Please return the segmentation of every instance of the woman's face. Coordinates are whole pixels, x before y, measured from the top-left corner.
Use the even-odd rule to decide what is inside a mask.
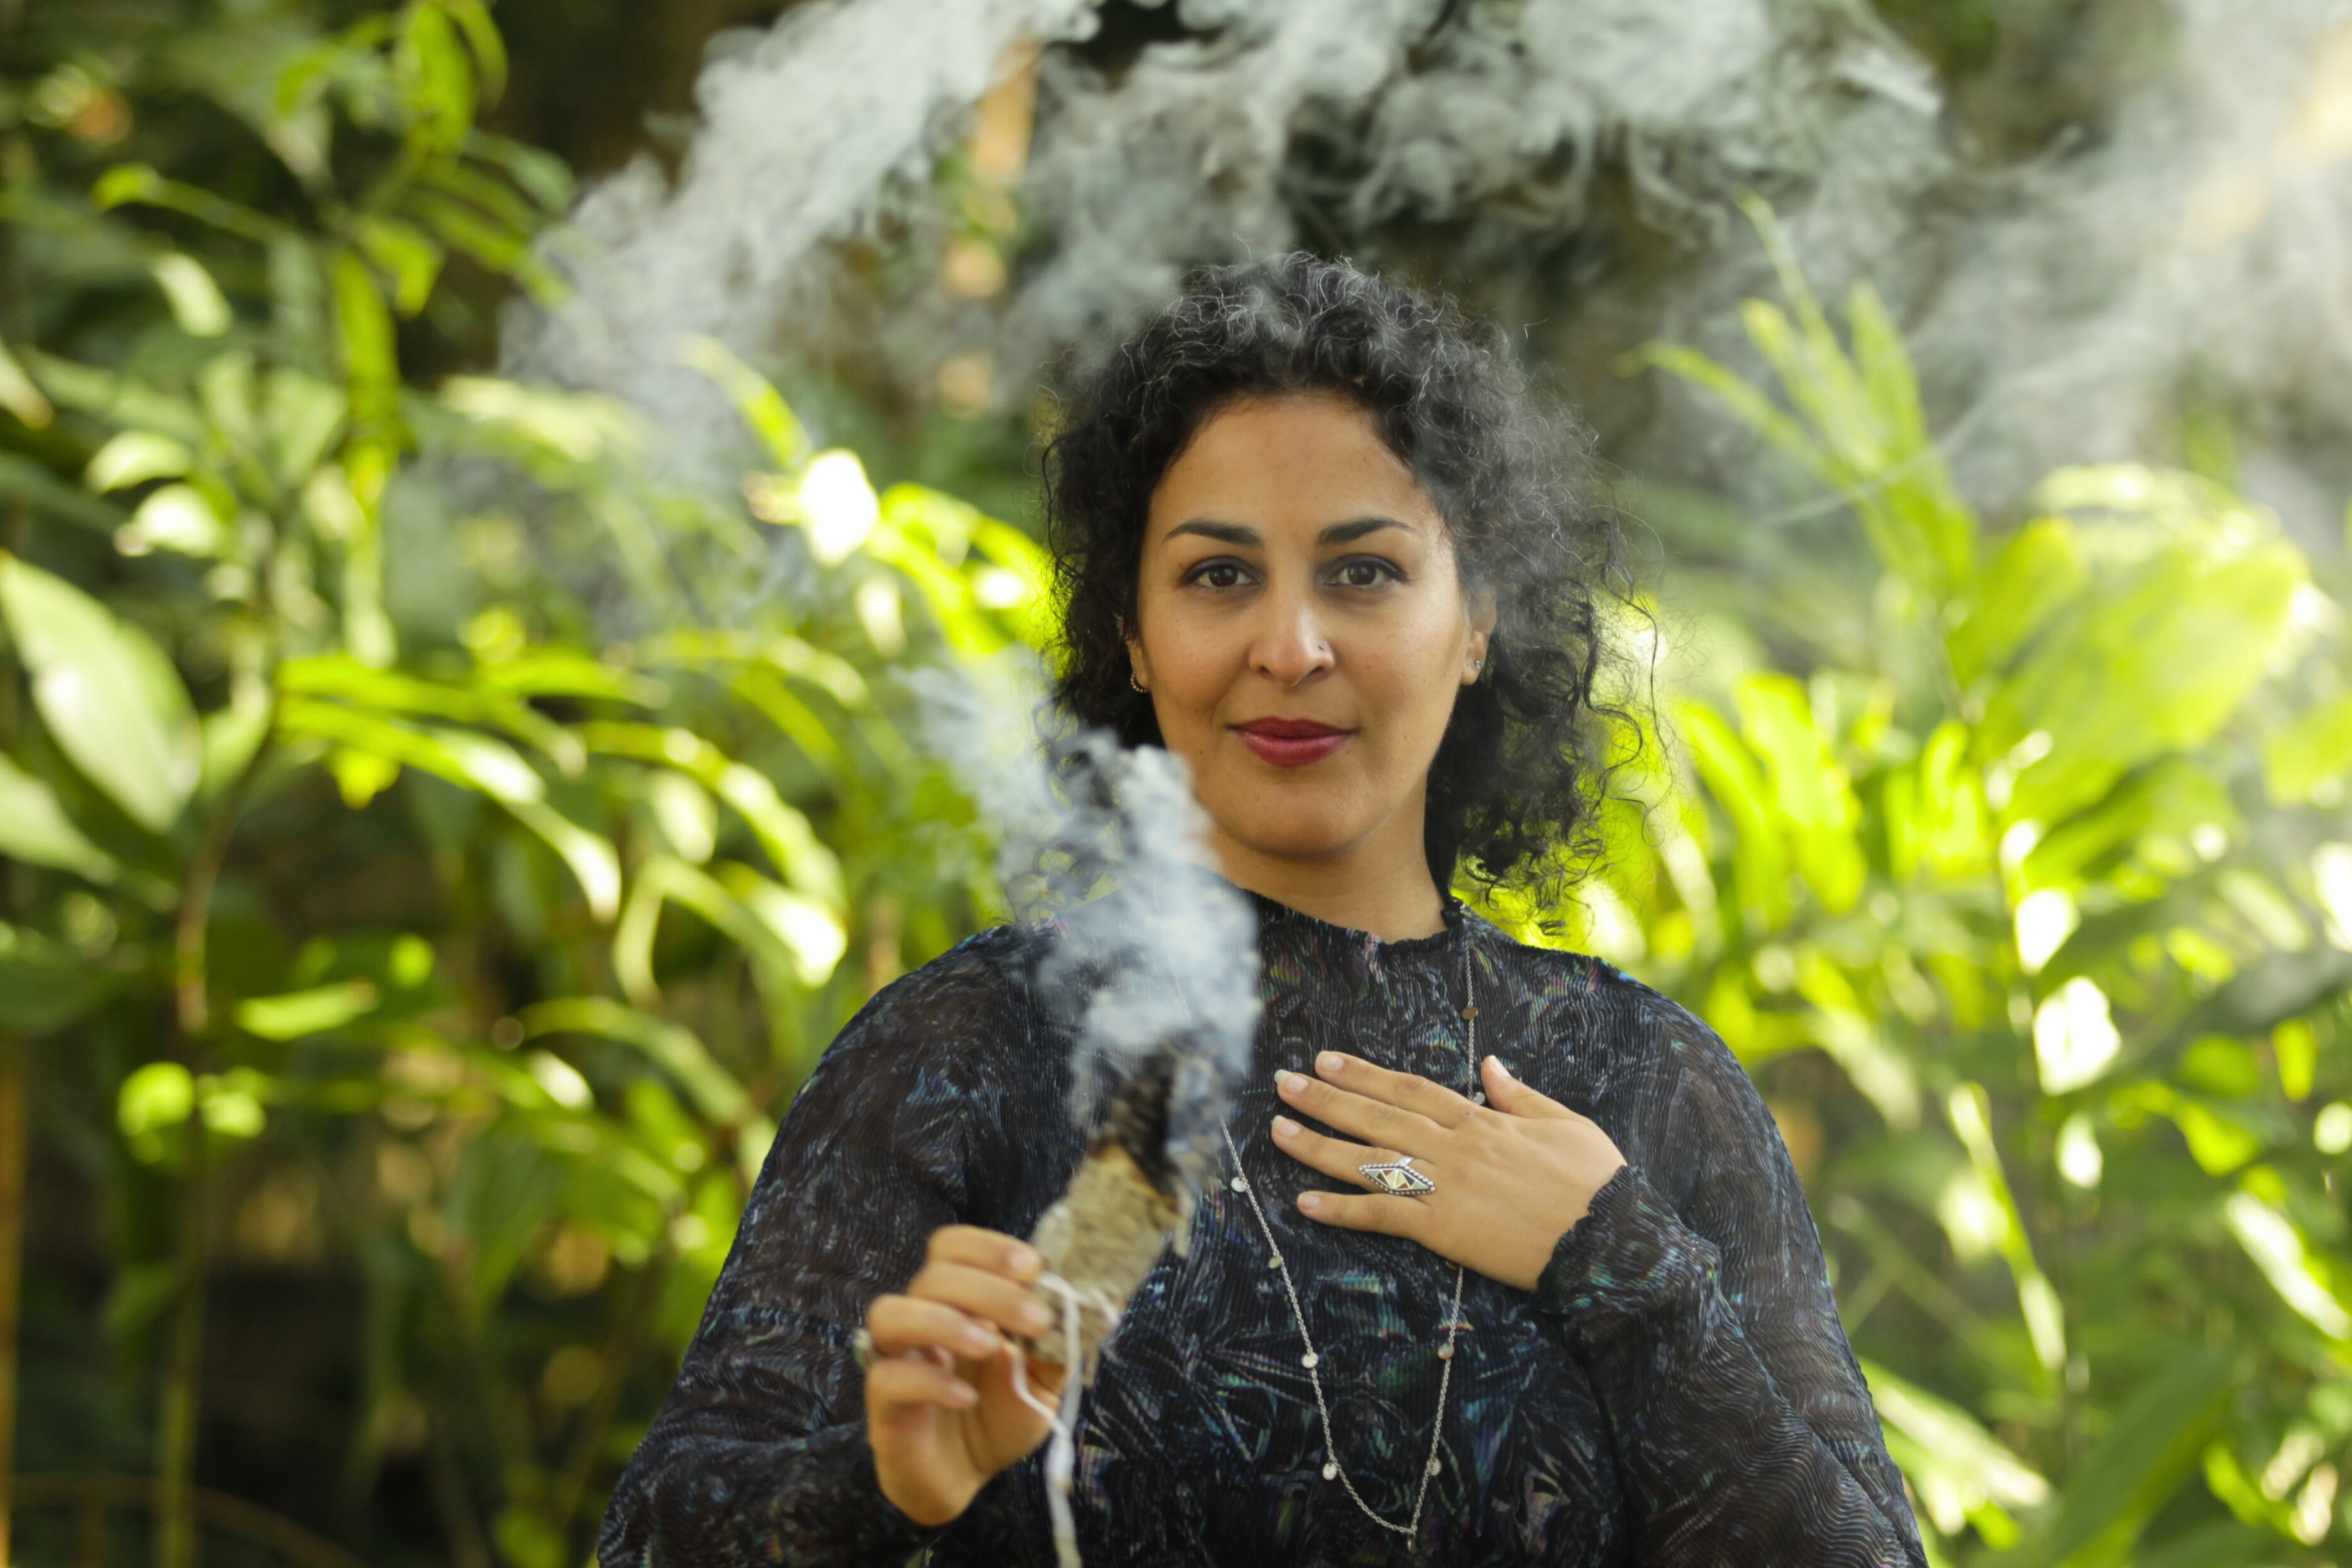
[[[1239,860],[1345,860],[1368,852],[1420,865],[1427,775],[1461,688],[1474,680],[1495,618],[1489,595],[1465,595],[1443,515],[1360,405],[1333,395],[1309,394],[1240,401],[1212,416],[1165,473],[1150,503],[1129,646],[1138,678],[1150,693],[1165,745],[1184,758],[1229,875]]]

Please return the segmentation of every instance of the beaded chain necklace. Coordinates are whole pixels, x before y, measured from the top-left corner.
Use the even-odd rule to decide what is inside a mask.
[[[1444,1344],[1437,1352],[1441,1364],[1441,1384],[1431,1432],[1429,1453],[1419,1479],[1410,1522],[1401,1525],[1381,1516],[1363,1500],[1339,1458],[1328,1404],[1319,1374],[1320,1354],[1316,1348],[1288,1262],[1281,1251],[1255,1191],[1244,1170],[1239,1151],[1227,1124],[1223,1133],[1236,1173],[1230,1181],[1231,1189],[1246,1197],[1270,1253],[1266,1267],[1277,1270],[1303,1348],[1299,1363],[1309,1373],[1327,1455],[1321,1472],[1326,1480],[1338,1479],[1361,1512],[1383,1530],[1409,1537],[1417,1536],[1430,1483],[1442,1470],[1439,1457],[1457,1334],[1465,1326],[1460,1314],[1465,1271],[1457,1263]],[[1461,934],[1465,1004],[1460,1015],[1465,1024],[1464,1052],[1473,1103],[1485,1104],[1486,1097],[1476,1083],[1476,1017],[1469,936],[1465,926]]]

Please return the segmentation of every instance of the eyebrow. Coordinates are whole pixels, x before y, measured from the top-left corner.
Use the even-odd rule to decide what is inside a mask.
[[[1248,526],[1197,518],[1178,525],[1170,531],[1168,539],[1184,535],[1196,535],[1239,547],[1262,547],[1264,539],[1257,531]],[[1411,525],[1398,520],[1382,517],[1366,517],[1327,526],[1318,534],[1318,544],[1328,545],[1350,542],[1387,528],[1411,531]]]

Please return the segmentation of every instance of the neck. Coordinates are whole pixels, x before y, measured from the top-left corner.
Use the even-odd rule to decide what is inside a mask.
[[[1299,858],[1269,854],[1244,844],[1213,828],[1211,837],[1223,875],[1234,884],[1328,923],[1366,931],[1386,942],[1436,934],[1444,929],[1443,898],[1431,874],[1423,844],[1420,813],[1399,813],[1412,821],[1387,828],[1355,846],[1328,857]]]

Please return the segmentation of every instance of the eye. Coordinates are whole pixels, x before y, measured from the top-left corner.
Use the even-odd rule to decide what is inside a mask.
[[[1374,557],[1357,557],[1339,563],[1333,571],[1332,580],[1337,585],[1353,589],[1373,589],[1402,579],[1402,574],[1393,563]]]
[[[1196,565],[1182,580],[1188,585],[1195,585],[1215,590],[1232,589],[1244,585],[1248,580],[1246,570],[1241,563],[1228,559],[1213,559]]]

